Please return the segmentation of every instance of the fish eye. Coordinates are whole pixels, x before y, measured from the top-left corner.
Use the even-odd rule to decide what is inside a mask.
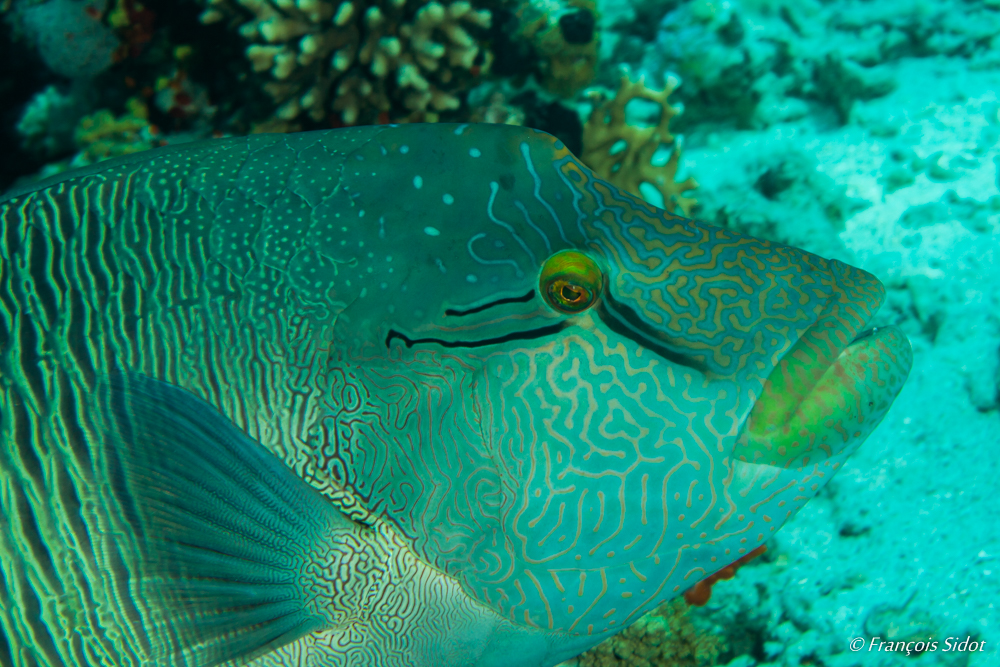
[[[583,253],[571,250],[564,250],[551,255],[543,264],[539,279],[539,289],[548,304],[559,312],[570,314],[578,314],[592,307],[599,299],[603,283],[603,273],[595,261]]]

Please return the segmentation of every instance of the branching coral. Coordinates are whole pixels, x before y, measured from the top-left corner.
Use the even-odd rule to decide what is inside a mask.
[[[675,181],[682,152],[681,140],[669,131],[669,122],[682,110],[669,104],[668,97],[680,83],[674,78],[668,79],[664,90],[658,91],[647,87],[644,75],[633,81],[628,71],[623,71],[618,93],[611,100],[598,91],[589,94],[596,105],[584,127],[582,160],[600,176],[623,190],[651,199],[642,186],[650,186],[662,196],[662,208],[688,216],[697,201],[684,193],[697,188],[697,183],[692,177],[680,182]],[[659,118],[655,124],[644,126],[629,123],[626,118],[626,107],[631,100],[646,100],[659,105]],[[670,156],[663,165],[653,164],[654,154],[662,147],[670,148]]]
[[[560,667],[685,667],[705,667],[712,664],[725,648],[722,638],[698,630],[688,616],[689,608],[682,599],[676,599],[662,605],[656,610],[644,616],[620,633],[574,659],[564,662]]]
[[[459,93],[490,63],[490,56],[477,42],[476,33],[489,27],[492,16],[488,10],[475,8],[466,0],[456,0],[448,3],[420,0],[342,0],[234,0],[253,16],[239,27],[241,34],[253,42],[245,52],[256,72],[268,71],[274,79],[266,84],[266,91],[278,102],[277,118],[290,121],[304,112],[318,122],[333,112],[335,121],[345,124],[384,122],[388,120],[437,120],[439,113],[460,107]],[[200,17],[204,24],[224,19],[226,10],[234,11],[233,0],[207,0],[209,7]]]

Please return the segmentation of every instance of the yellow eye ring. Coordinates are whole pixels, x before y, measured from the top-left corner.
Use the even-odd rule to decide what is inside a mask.
[[[557,311],[568,314],[578,314],[588,309],[597,303],[603,286],[603,273],[595,261],[583,253],[572,250],[566,250],[555,253],[543,263],[539,279],[539,290],[546,302]]]

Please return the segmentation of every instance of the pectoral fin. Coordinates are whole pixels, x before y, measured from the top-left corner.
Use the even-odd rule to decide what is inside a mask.
[[[317,571],[336,572],[335,564],[321,562],[335,557],[330,545],[343,536],[361,529],[257,442],[251,439],[215,408],[186,390],[144,376],[118,376],[108,383],[114,429],[106,468],[112,493],[134,535],[137,559],[131,591],[150,645],[149,664],[212,665],[238,659],[245,660],[278,647],[332,623],[327,607],[332,601],[318,596]]]

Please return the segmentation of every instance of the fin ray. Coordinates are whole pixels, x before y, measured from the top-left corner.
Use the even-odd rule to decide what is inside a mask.
[[[108,384],[114,430],[107,476],[128,522],[133,526],[138,553],[138,578],[144,606],[143,623],[150,636],[152,660],[159,664],[208,665],[252,658],[327,625],[329,620],[317,610],[303,575],[332,533],[360,528],[215,408],[183,389],[140,375],[115,375]]]

